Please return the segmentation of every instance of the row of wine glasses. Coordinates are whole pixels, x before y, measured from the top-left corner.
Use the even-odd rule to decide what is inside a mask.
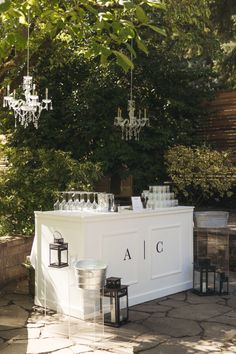
[[[114,195],[110,193],[87,192],[81,191],[70,191],[66,192],[57,192],[57,199],[54,205],[54,210],[76,211],[114,211]]]

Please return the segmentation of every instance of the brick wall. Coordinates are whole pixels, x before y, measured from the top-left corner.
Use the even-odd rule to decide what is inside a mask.
[[[22,266],[22,262],[25,260],[26,256],[30,254],[33,240],[33,237],[23,237],[19,236],[15,237],[6,236],[4,237],[0,237],[0,286],[15,280],[26,277],[27,273],[26,269]]]

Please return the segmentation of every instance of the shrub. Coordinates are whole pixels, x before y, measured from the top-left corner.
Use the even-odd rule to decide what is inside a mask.
[[[235,169],[230,160],[229,153],[224,151],[220,152],[209,148],[205,146],[193,148],[181,145],[177,145],[168,150],[165,155],[165,161],[167,168],[167,172],[173,183],[174,188],[181,200],[190,204],[197,206],[205,202],[211,198],[221,198],[226,195],[231,196],[232,194],[231,189],[235,180]]]
[[[88,162],[81,163],[71,158],[70,154],[62,151],[41,149],[35,150],[30,150],[27,148],[16,149],[12,148],[7,151],[9,162],[9,167],[6,172],[0,176],[0,211],[1,225],[0,234],[29,234],[33,233],[34,227],[34,210],[52,210],[55,199],[55,192],[74,188],[77,190],[91,190],[95,181],[101,177],[101,165]]]

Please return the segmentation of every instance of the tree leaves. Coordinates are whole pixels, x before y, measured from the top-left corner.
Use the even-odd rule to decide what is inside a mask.
[[[224,151],[220,152],[203,146],[193,148],[181,145],[177,145],[169,149],[166,153],[165,157],[169,176],[173,182],[174,186],[179,194],[185,196],[188,202],[192,202],[193,205],[197,205],[213,196],[222,197],[231,189],[235,180],[234,174],[235,170],[230,160],[228,153]]]
[[[130,68],[133,69],[134,67],[134,66],[132,62],[124,53],[114,50],[113,52],[115,55],[117,59],[117,63],[123,68],[123,70],[127,72]]]
[[[137,40],[137,45],[139,49],[146,53],[148,52],[147,46],[140,38],[141,27],[151,25],[150,29],[155,31],[162,36],[163,32],[152,24],[150,14],[146,11],[147,5],[153,2],[139,1],[137,5],[131,1],[121,1],[113,0],[109,1],[81,0],[78,5],[77,2],[64,0],[59,1],[53,1],[41,0],[40,2],[33,0],[29,0],[25,1],[17,0],[12,1],[6,0],[5,3],[0,5],[0,22],[2,38],[8,37],[9,38],[1,48],[2,58],[5,52],[6,60],[12,45],[16,46],[18,50],[22,48],[25,42],[20,37],[13,39],[12,35],[13,31],[21,33],[28,27],[27,18],[28,8],[30,11],[30,19],[31,28],[30,39],[31,45],[35,51],[48,36],[55,41],[61,41],[78,48],[77,53],[83,54],[87,58],[93,59],[100,56],[100,64],[105,65],[112,60],[112,50],[123,53],[123,55],[113,53],[117,58],[117,63],[125,70],[131,67],[130,61],[127,59],[129,52],[134,56],[133,52],[135,49],[127,44],[131,39]],[[106,53],[101,49],[105,46],[111,49],[110,54]],[[159,12],[160,8],[156,7],[156,12]]]
[[[145,12],[141,6],[137,5],[136,8],[136,15],[138,20],[142,23],[146,23],[148,22],[148,18]]]
[[[166,30],[162,28],[152,25],[148,24],[147,26],[157,33],[161,34],[162,36],[166,36],[167,34],[166,35]]]
[[[2,12],[6,11],[10,8],[11,2],[10,0],[5,0],[4,2],[0,4],[0,12]]]

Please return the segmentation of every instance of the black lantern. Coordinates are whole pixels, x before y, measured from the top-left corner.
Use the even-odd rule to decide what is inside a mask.
[[[61,235],[58,231],[56,231],[53,236],[54,236],[54,242],[49,244],[49,266],[52,267],[56,268],[60,268],[68,266],[68,243],[64,243],[64,240]]]
[[[194,292],[199,295],[214,295],[216,292],[216,267],[210,263],[210,259],[208,258],[204,258],[200,259],[200,257],[197,262],[194,263],[193,280],[193,292]]]
[[[216,277],[216,288],[219,295],[224,295],[229,293],[229,278],[227,274],[223,271],[219,270],[217,270]]]
[[[118,327],[128,322],[129,315],[128,302],[128,286],[120,284],[120,278],[112,277],[106,279],[106,284],[104,288],[104,297],[109,299],[108,308],[105,308],[104,323],[111,326]]]

